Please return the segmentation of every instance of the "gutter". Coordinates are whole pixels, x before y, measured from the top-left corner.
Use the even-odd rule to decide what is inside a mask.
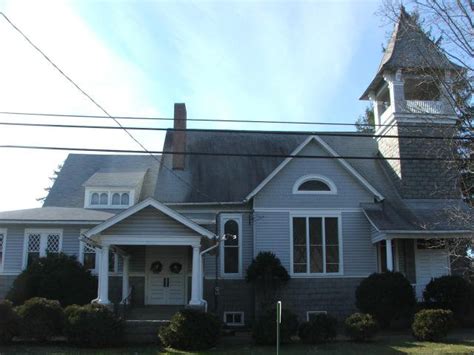
[[[200,272],[201,276],[199,282],[199,291],[201,298],[202,302],[204,303],[205,311],[206,313],[208,308],[208,303],[203,297],[203,283],[204,275],[203,270],[204,272],[203,261],[203,255],[216,248],[220,245],[220,241],[217,235],[216,234],[215,240],[216,238],[216,243],[212,246],[200,252]],[[216,267],[217,269],[217,264]]]

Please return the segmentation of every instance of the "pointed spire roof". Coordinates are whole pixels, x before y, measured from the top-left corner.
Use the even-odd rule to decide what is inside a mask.
[[[414,17],[408,14],[403,6],[400,8],[400,14],[389,41],[374,79],[361,97],[362,101],[368,99],[369,92],[376,89],[380,84],[383,79],[382,75],[385,70],[394,71],[401,69],[423,69],[458,70],[462,68],[449,60],[439,47],[439,46],[432,41],[419,26]]]

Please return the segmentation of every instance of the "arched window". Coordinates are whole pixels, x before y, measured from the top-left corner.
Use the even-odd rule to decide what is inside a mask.
[[[108,194],[106,193],[101,193],[100,196],[100,205],[107,205],[108,203]]]
[[[298,179],[293,187],[293,194],[337,194],[337,189],[334,183],[329,179],[323,176],[317,175],[309,175]]]
[[[99,204],[99,194],[97,193],[93,193],[91,196],[91,205],[95,205]]]
[[[114,193],[112,197],[112,205],[119,205],[120,203],[120,194],[118,193]]]
[[[240,237],[241,239],[240,230],[240,224],[241,222],[240,217],[236,218],[229,217],[227,218],[223,217],[223,233],[225,237],[223,244],[223,273],[226,275],[236,275],[240,274],[241,270],[240,251]]]
[[[130,201],[129,194],[130,193],[122,193],[121,198],[121,205],[125,205],[128,206],[129,204],[129,199]]]

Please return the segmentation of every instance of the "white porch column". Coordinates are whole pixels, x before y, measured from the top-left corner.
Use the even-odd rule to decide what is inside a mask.
[[[386,242],[386,252],[387,270],[389,271],[393,271],[393,262],[392,245],[392,241],[391,239],[387,239]]]
[[[99,296],[98,303],[103,304],[110,304],[108,296],[108,289],[109,281],[108,283],[109,271],[109,245],[103,245],[101,251],[100,263],[99,272]]]
[[[129,262],[130,256],[124,256],[123,259],[123,263],[122,284],[122,300],[128,303],[128,300],[126,300],[129,294]]]
[[[199,295],[199,288],[201,274],[200,267],[200,246],[193,246],[192,272],[192,280],[191,299],[189,303],[191,305],[201,305],[201,301]]]

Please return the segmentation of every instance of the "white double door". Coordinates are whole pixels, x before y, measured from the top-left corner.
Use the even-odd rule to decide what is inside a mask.
[[[186,290],[187,260],[187,251],[185,247],[179,246],[154,246],[146,248],[147,297],[146,303],[152,305],[183,305],[187,302],[185,300]],[[170,265],[174,263],[179,263],[182,267],[180,273],[174,273],[170,271]],[[153,272],[151,269],[152,264],[159,262],[162,266],[161,272]]]

